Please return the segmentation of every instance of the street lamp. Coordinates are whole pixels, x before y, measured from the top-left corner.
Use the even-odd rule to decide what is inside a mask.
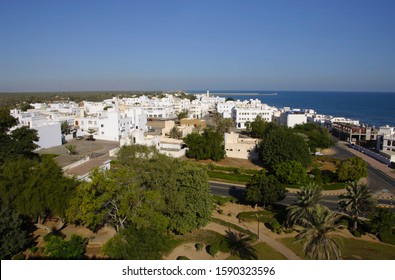
[[[262,216],[260,214],[256,214],[258,226],[258,235],[257,239],[259,242],[260,238],[260,234],[259,223],[259,218]]]

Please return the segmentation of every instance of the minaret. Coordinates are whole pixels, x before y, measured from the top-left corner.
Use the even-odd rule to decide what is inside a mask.
[[[208,99],[209,95],[209,89],[207,89],[206,96]]]

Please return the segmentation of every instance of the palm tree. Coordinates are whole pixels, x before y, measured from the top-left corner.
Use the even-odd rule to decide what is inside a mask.
[[[373,210],[375,206],[375,202],[373,198],[371,190],[369,189],[367,185],[360,185],[355,181],[353,182],[348,182],[346,188],[347,192],[339,197],[340,199],[339,203],[342,209],[351,213],[351,215],[354,220],[353,230],[355,231],[358,226],[358,220],[361,214],[367,213]]]
[[[303,225],[305,220],[315,209],[322,197],[322,187],[314,182],[312,182],[304,186],[301,186],[300,191],[297,192],[297,197],[298,201],[292,205],[287,208],[288,212],[287,217],[287,224],[291,226],[297,224]]]
[[[301,240],[304,242],[303,249],[305,256],[310,259],[321,260],[340,259],[341,255],[340,247],[336,238],[336,234],[334,234],[338,227],[336,223],[340,216],[336,213],[331,211],[326,207],[318,205],[305,221],[305,229],[296,236],[296,240]]]
[[[257,258],[256,249],[251,246],[252,238],[242,233],[238,233],[234,232],[229,229],[226,232],[226,236],[229,249],[230,249],[231,255],[237,256],[244,260],[256,260]]]

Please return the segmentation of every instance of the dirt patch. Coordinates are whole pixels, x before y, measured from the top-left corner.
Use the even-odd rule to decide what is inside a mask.
[[[59,232],[67,239],[70,239],[71,235],[76,234],[88,239],[88,243],[86,249],[86,256],[90,258],[104,258],[102,252],[102,246],[117,233],[112,227],[105,226],[95,233],[85,227],[72,225],[68,225]],[[36,247],[40,250],[35,256],[40,256],[42,251],[44,250],[45,243],[43,237],[49,233],[47,230],[42,229],[38,229],[32,233],[36,243],[37,243]],[[51,229],[56,227],[57,223],[49,221],[44,224],[44,225]],[[29,251],[27,255],[32,255]]]
[[[195,243],[185,243],[177,247],[168,255],[163,258],[166,260],[176,260],[179,256],[184,256],[192,260],[223,260],[229,257],[231,255],[228,253],[218,252],[216,256],[212,256],[208,254],[204,247],[201,251],[197,251],[195,247]]]
[[[254,163],[247,159],[232,158],[228,157],[220,161],[216,162],[212,160],[202,160],[198,161],[194,159],[191,159],[184,157],[181,159],[183,160],[195,162],[201,164],[210,164],[227,167],[242,168],[257,170],[261,170],[262,166],[259,165]]]

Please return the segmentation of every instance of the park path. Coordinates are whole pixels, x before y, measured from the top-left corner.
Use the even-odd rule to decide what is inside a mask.
[[[258,225],[256,222],[252,223],[246,223],[241,221],[237,218],[237,214],[246,210],[251,211],[255,209],[244,209],[246,206],[234,204],[227,204],[222,208],[225,208],[223,214],[219,214],[216,210],[213,214],[213,217],[236,225],[244,228],[258,235]],[[259,223],[259,240],[264,242],[272,248],[278,252],[284,255],[287,259],[292,260],[300,260],[301,258],[295,254],[292,250],[277,240],[280,235],[273,233],[269,229],[265,227],[263,223]],[[228,228],[217,224],[210,223],[207,228],[218,232],[224,234]],[[286,235],[282,233],[283,236],[292,237],[296,235],[294,234]]]

